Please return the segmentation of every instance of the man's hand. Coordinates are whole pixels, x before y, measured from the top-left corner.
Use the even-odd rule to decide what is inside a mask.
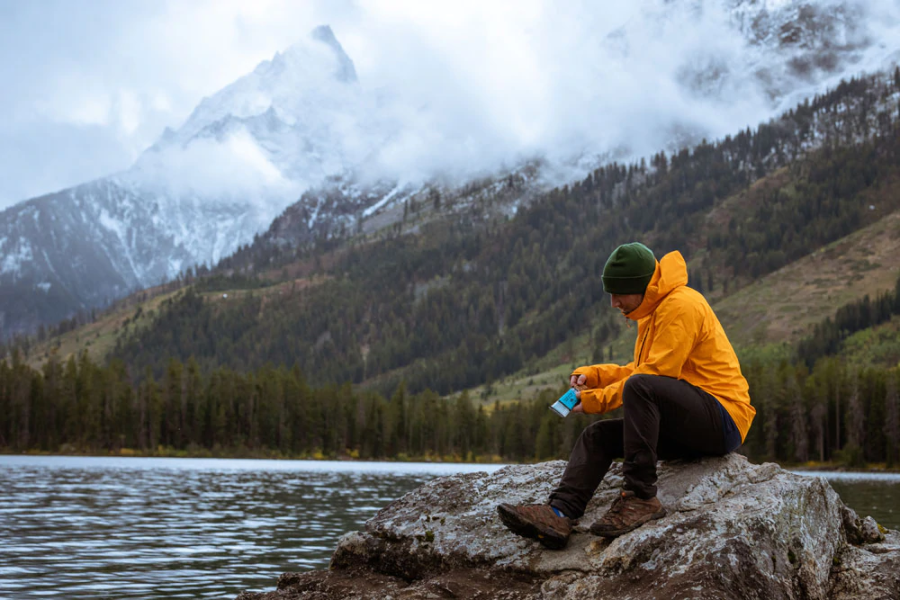
[[[580,402],[570,411],[574,413],[584,413],[583,407],[580,403],[581,388],[586,384],[586,376],[582,374],[580,375],[572,375],[570,378],[570,387],[576,388],[576,396]]]
[[[586,376],[583,374],[579,375],[574,375],[570,376],[570,387],[584,386],[586,382]]]

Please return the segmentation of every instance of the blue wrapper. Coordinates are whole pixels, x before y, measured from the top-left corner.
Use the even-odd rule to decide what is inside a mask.
[[[575,389],[571,388],[554,403],[549,408],[562,417],[566,417],[569,413],[579,402],[578,398],[577,398]]]

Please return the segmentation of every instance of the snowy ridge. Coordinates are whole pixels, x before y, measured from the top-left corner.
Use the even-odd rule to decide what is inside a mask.
[[[0,337],[34,329],[40,322],[54,322],[78,310],[101,305],[134,290],[177,276],[180,271],[198,263],[213,264],[268,228],[276,216],[307,189],[321,184],[330,174],[344,172],[382,140],[375,135],[361,136],[358,131],[372,131],[364,121],[372,112],[375,100],[360,89],[353,64],[328,27],[319,27],[306,38],[216,94],[203,100],[179,130],[169,130],[125,172],[21,203],[0,213],[0,281],[8,294],[0,297]],[[33,294],[47,296],[52,308],[36,310],[28,298]]]
[[[393,198],[394,198],[401,189],[401,185],[399,185],[381,199],[371,206],[362,211],[362,217],[364,218],[370,216],[389,202]]]

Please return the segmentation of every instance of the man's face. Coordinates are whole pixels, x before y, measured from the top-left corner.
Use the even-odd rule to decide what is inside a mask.
[[[620,310],[624,316],[626,315],[634,310],[642,303],[644,295],[642,294],[611,294],[611,306]]]

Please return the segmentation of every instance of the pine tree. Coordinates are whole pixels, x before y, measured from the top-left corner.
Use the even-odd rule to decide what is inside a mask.
[[[802,395],[795,376],[793,372],[789,377],[786,388],[788,393],[791,409],[792,435],[792,439],[794,450],[794,459],[799,462],[803,463],[809,461],[808,444],[808,438],[807,413],[804,404]]]
[[[553,422],[554,415],[548,413],[541,421],[535,443],[535,460],[546,460],[554,457],[556,453],[556,442],[554,434],[557,423]],[[555,417],[557,421],[559,417]]]
[[[900,459],[900,401],[898,401],[898,388],[897,381],[899,372],[895,371],[888,373],[885,402],[885,415],[884,432],[886,443],[886,462],[889,467],[893,467]]]
[[[815,441],[815,451],[817,452],[819,461],[824,463],[825,457],[825,453],[827,433],[827,394],[820,383],[814,390],[814,399],[815,403],[811,412],[812,434]]]
[[[864,442],[865,426],[865,415],[859,387],[859,373],[855,371],[851,374],[850,385],[850,395],[848,399],[847,435],[848,445],[858,448],[862,447]]]
[[[836,384],[834,387],[835,421],[835,432],[834,430],[835,437],[834,446],[835,450],[840,450],[842,447],[842,440],[841,433],[842,435],[841,420],[842,415],[841,408],[841,401],[842,393],[840,385]]]

